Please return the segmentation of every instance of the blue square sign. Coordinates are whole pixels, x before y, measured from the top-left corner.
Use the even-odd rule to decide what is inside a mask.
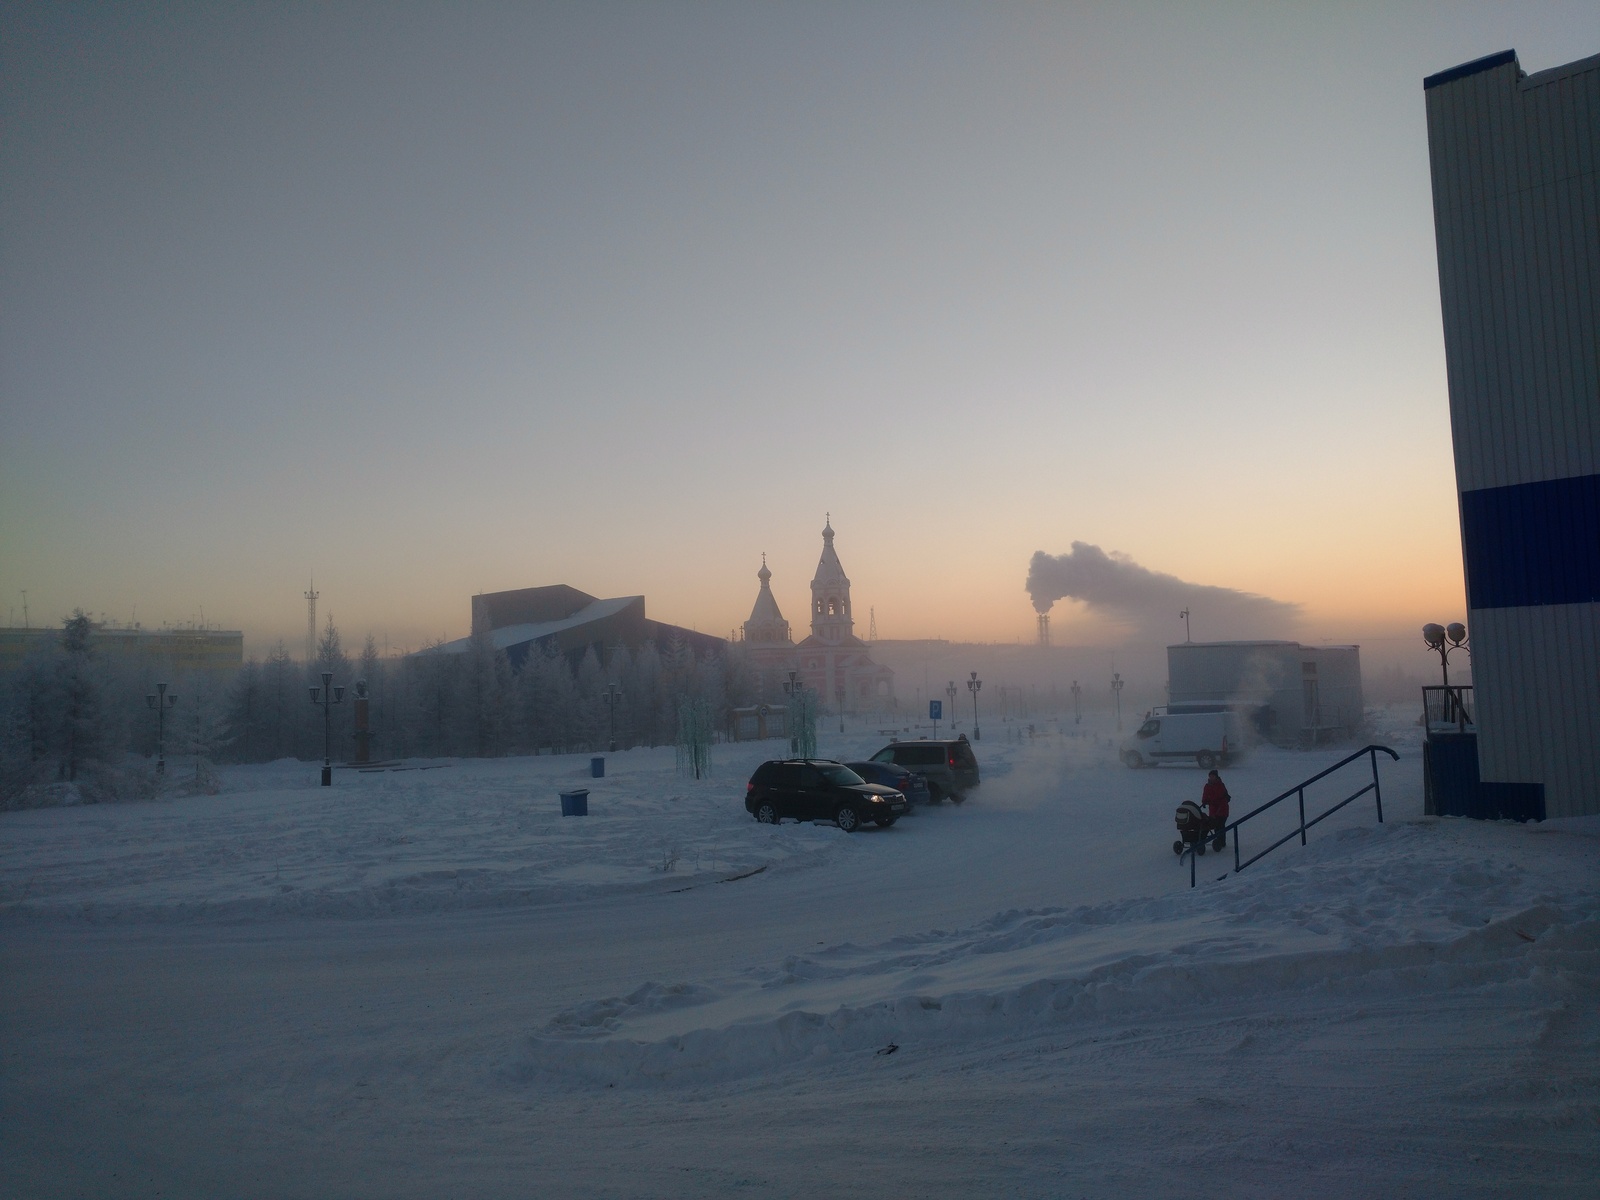
[[[929,719],[935,721],[942,719],[942,701],[936,700],[930,700],[929,705]]]

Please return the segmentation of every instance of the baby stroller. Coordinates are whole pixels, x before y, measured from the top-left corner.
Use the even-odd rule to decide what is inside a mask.
[[[1206,853],[1205,837],[1215,828],[1214,849],[1221,850],[1225,845],[1221,822],[1212,822],[1206,815],[1198,801],[1186,800],[1176,808],[1175,821],[1179,839],[1173,843],[1174,853],[1180,855],[1191,845],[1197,857]]]

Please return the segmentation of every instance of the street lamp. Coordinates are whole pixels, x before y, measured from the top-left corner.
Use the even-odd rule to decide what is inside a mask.
[[[954,734],[956,715],[956,698],[958,694],[957,686],[953,680],[948,682],[948,685],[945,691],[948,698],[950,711],[950,725],[952,734]]]
[[[1448,673],[1448,658],[1451,651],[1463,648],[1468,639],[1466,627],[1462,623],[1456,622],[1444,627],[1432,622],[1423,627],[1422,635],[1427,646],[1440,655],[1444,687],[1449,688]]]
[[[797,755],[799,751],[800,722],[803,716],[801,710],[803,703],[803,684],[799,680],[797,671],[792,669],[787,672],[787,679],[783,684],[784,691],[789,696],[788,715],[789,731],[791,735],[791,753]]]
[[[843,684],[836,684],[836,697],[838,705],[839,715],[839,731],[842,735],[845,731],[844,720],[844,705],[846,694],[846,690]]]
[[[1186,643],[1192,642],[1192,638],[1190,634],[1190,611],[1187,607],[1179,613],[1179,617],[1185,621],[1186,635]]]
[[[967,684],[968,689],[972,696],[974,711],[974,729],[973,740],[981,740],[981,733],[978,720],[978,693],[981,689],[982,681],[978,679],[977,673],[973,671]]]
[[[164,774],[164,714],[167,708],[176,705],[176,695],[167,695],[167,682],[159,682],[155,684],[157,692],[146,696],[147,706],[158,712],[158,745],[157,774]]]
[[[1080,701],[1081,689],[1078,682],[1074,680],[1071,686],[1071,692],[1073,696],[1074,704],[1075,724],[1081,724],[1081,712]]]
[[[601,697],[608,709],[608,748],[613,754],[616,750],[615,727],[615,714],[617,705],[623,697],[617,682],[613,681],[608,686],[606,690],[601,693]]]
[[[332,775],[331,766],[331,704],[342,703],[345,690],[344,686],[332,687],[332,672],[325,671],[321,673],[322,687],[309,686],[311,703],[322,706],[324,713],[325,751],[321,779],[321,786],[331,786]]]
[[[1118,673],[1114,672],[1111,688],[1116,700],[1116,729],[1120,733],[1122,728],[1120,710],[1120,694],[1124,686],[1124,682]]]

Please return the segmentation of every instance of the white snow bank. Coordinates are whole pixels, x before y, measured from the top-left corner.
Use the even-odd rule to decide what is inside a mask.
[[[1466,990],[1552,1021],[1593,1002],[1600,987],[1600,898],[1585,846],[1563,846],[1550,871],[1534,872],[1504,857],[1471,853],[1472,843],[1510,836],[1526,851],[1531,831],[1432,821],[1346,832],[1276,870],[1255,869],[1198,892],[1064,910],[1008,913],[967,930],[900,938],[872,947],[843,946],[721,981],[642,986],[634,992],[561,1012],[505,1062],[503,1075],[516,1086],[649,1087],[727,1082],[839,1056],[1028,1036],[1101,1022],[1180,1021],[1188,1014],[1411,1003]]]

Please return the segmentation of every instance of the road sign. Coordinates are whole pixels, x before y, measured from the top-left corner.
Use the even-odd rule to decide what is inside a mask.
[[[942,701],[936,700],[929,700],[929,719],[935,721],[942,720]]]

